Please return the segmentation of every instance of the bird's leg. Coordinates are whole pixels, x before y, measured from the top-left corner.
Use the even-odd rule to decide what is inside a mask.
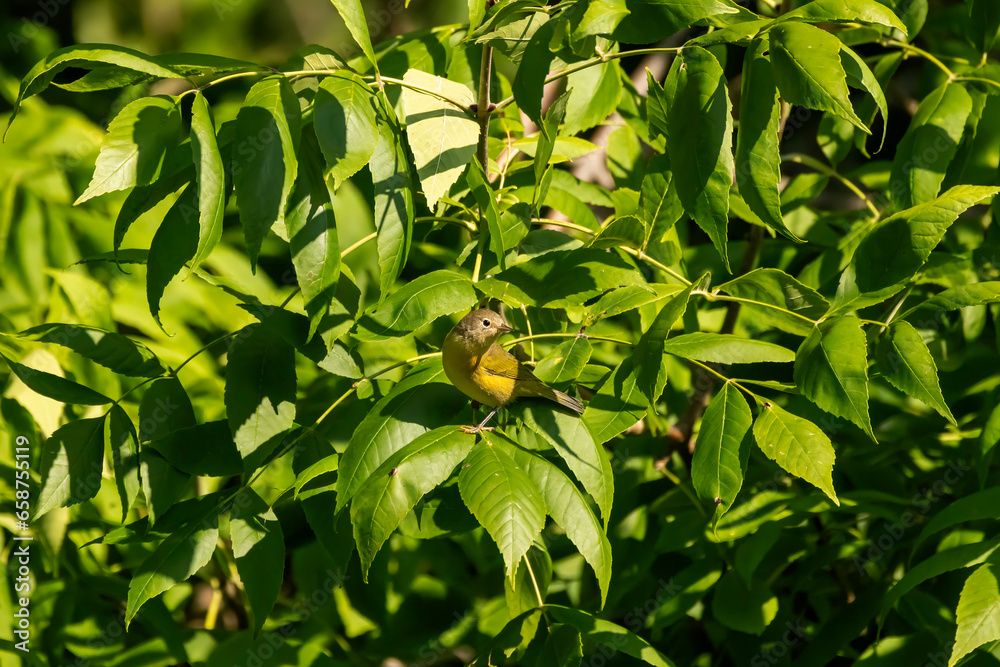
[[[481,423],[474,427],[470,427],[464,426],[460,428],[463,433],[474,434],[484,430],[492,431],[494,427],[487,427],[485,426],[496,413],[499,409],[499,407],[493,409]]]

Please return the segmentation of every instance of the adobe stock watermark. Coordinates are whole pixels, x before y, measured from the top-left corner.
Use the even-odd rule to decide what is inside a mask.
[[[855,556],[852,561],[859,575],[868,576],[868,566],[880,560],[898,544],[912,527],[918,523],[919,517],[926,515],[934,505],[940,501],[972,468],[955,461],[949,461],[946,465],[946,472],[928,487],[926,493],[915,494],[910,502],[911,508],[902,513],[897,520],[883,526],[878,537],[869,539],[867,549],[861,554]]]
[[[30,651],[31,628],[30,611],[30,594],[33,588],[30,569],[32,536],[23,534],[29,531],[30,501],[29,474],[30,464],[30,442],[25,436],[18,436],[15,441],[15,466],[14,475],[16,527],[22,534],[12,537],[16,545],[9,557],[9,564],[17,566],[14,589],[18,596],[11,601],[13,634],[17,640],[14,647],[26,653]]]
[[[23,17],[16,30],[8,32],[7,37],[8,42],[13,52],[17,55],[23,46],[27,44],[38,34],[39,30],[48,26],[64,7],[70,4],[70,0],[40,0],[36,5],[37,10],[28,17]]]

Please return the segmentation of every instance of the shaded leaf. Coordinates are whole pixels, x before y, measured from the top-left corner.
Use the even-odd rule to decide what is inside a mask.
[[[106,417],[104,428],[104,447],[111,451],[116,486],[122,506],[122,523],[124,523],[129,510],[137,498],[141,484],[139,470],[138,438],[132,422],[121,406],[115,404]]]
[[[111,403],[111,399],[89,388],[60,376],[28,367],[13,361],[5,356],[0,355],[7,363],[11,370],[28,388],[37,393],[60,402],[73,404],[100,405]]]
[[[285,554],[284,538],[281,524],[273,512],[254,490],[247,488],[242,491],[234,507],[230,525],[234,559],[252,612],[252,625],[255,634],[259,633],[277,599],[283,581]]]
[[[413,192],[407,156],[401,141],[401,134],[395,115],[391,109],[382,104],[377,111],[378,142],[369,164],[374,185],[375,201],[375,221],[380,272],[380,301],[388,296],[395,281],[406,262],[412,238],[412,227],[414,216]]]
[[[754,319],[789,332],[804,336],[812,332],[815,321],[829,309],[828,301],[814,290],[781,270],[761,267],[718,287],[718,291],[746,300],[741,302],[742,307],[753,313]]]
[[[313,117],[315,132],[328,169],[327,175],[333,177],[335,189],[352,176],[372,158],[378,139],[375,109],[376,102],[373,91],[359,76],[345,70],[323,78],[315,95]]]
[[[180,111],[174,99],[166,96],[141,97],[124,107],[111,122],[102,144],[90,185],[74,204],[79,204],[101,194],[125,189],[138,185],[148,185],[158,178],[168,150],[179,143],[181,126]]]
[[[421,435],[383,461],[358,490],[351,505],[351,517],[363,574],[366,581],[371,563],[381,547],[403,519],[424,495],[446,480],[455,467],[464,459],[474,445],[475,437],[458,430],[455,426],[444,426]]]
[[[471,281],[463,275],[447,270],[439,270],[422,275],[406,284],[361,319],[358,335],[362,340],[376,340],[407,335],[442,316],[469,309],[476,304],[477,299]]]
[[[591,641],[596,643],[614,647],[624,653],[656,667],[674,667],[673,663],[643,639],[619,625],[592,615],[582,610],[555,605],[546,605],[545,609],[556,621],[573,626]]]
[[[540,360],[533,371],[538,378],[547,384],[561,385],[573,381],[578,376],[590,359],[593,347],[585,336],[576,336],[560,344],[547,356]]]
[[[224,399],[230,428],[247,472],[255,470],[275,447],[283,434],[292,426],[296,411],[296,378],[294,348],[277,331],[265,324],[253,324],[244,328],[233,341],[228,357],[226,371]]]
[[[255,270],[262,242],[273,225],[283,226],[289,197],[296,179],[298,165],[296,156],[299,140],[300,115],[298,99],[285,77],[278,76],[262,79],[251,88],[237,116],[232,151],[234,184],[251,267]]]
[[[103,467],[105,416],[94,418],[86,418],[69,422],[58,429],[46,440],[40,456],[41,487],[34,505],[34,515],[36,519],[54,509],[80,503],[94,497],[100,489]]]
[[[164,540],[138,567],[129,585],[125,622],[127,628],[141,607],[147,602],[191,577],[212,558],[218,539],[218,498],[210,494],[199,499],[199,513],[186,522],[183,528],[177,530]]]
[[[639,388],[649,403],[657,400],[662,392],[666,380],[663,362],[667,337],[674,324],[684,315],[691,292],[694,288],[693,283],[670,299],[659,312],[647,331],[640,337],[634,351]]]
[[[731,383],[726,383],[711,401],[703,416],[701,428],[697,437],[691,467],[692,484],[701,499],[716,506],[714,518],[715,522],[730,509],[742,485],[744,473],[749,453],[749,442],[745,436],[749,432],[753,420],[750,409],[740,390]]]
[[[173,429],[169,432],[149,442],[149,446],[158,452],[172,465],[184,473],[199,476],[225,477],[238,475],[243,472],[243,463],[226,419],[191,426]]]
[[[49,323],[30,328],[22,332],[19,336],[32,340],[61,345],[119,374],[135,377],[155,377],[163,374],[166,370],[160,361],[148,347],[125,336],[95,327],[73,324]]]
[[[734,165],[731,149],[733,124],[726,78],[720,65],[710,52],[700,47],[684,48],[672,68],[670,77],[676,77],[676,96],[671,100],[667,115],[668,132],[667,143],[671,165],[685,165],[673,171],[678,193],[685,210],[708,235],[722,258],[726,271],[730,270],[727,247],[728,203]]]

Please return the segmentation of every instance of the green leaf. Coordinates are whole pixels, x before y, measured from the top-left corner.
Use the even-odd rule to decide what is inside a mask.
[[[650,404],[658,399],[663,390],[666,379],[663,364],[667,337],[674,325],[684,314],[694,285],[692,284],[670,299],[659,312],[647,331],[642,334],[634,350],[639,388]]]
[[[142,606],[148,601],[188,579],[209,562],[218,542],[218,498],[210,494],[199,499],[202,511],[187,521],[183,528],[175,531],[160,544],[153,553],[140,564],[130,582],[125,619],[126,629]]]
[[[841,276],[836,298],[831,306],[831,314],[853,310],[876,304],[897,293],[921,268],[953,222],[969,208],[983,199],[998,194],[1000,188],[981,186],[962,185],[953,187],[937,198],[897,213],[882,221],[868,233],[860,243],[852,258],[851,263]]]
[[[104,448],[110,450],[112,457],[115,481],[122,507],[122,523],[124,523],[129,510],[137,498],[141,484],[139,472],[138,437],[130,419],[120,405],[115,404],[106,417],[104,428]]]
[[[128,252],[119,250],[126,234],[133,224],[144,214],[170,195],[190,186],[191,181],[196,177],[194,165],[190,164],[179,169],[170,175],[162,174],[159,179],[150,185],[134,187],[124,201],[116,219],[113,237],[113,254],[110,258],[119,263],[124,263],[123,253]],[[179,162],[188,157],[185,151],[178,150],[168,155],[168,163],[175,161]],[[171,172],[174,168],[165,166],[163,172]]]
[[[58,429],[47,439],[41,452],[40,467],[42,482],[33,508],[35,519],[54,509],[80,503],[94,497],[100,489],[103,468],[105,417],[79,419],[69,422]]]
[[[240,331],[232,342],[227,361],[224,398],[230,429],[244,463],[245,471],[250,472],[256,469],[276,446],[284,433],[292,426],[296,411],[296,377],[294,348],[277,331],[265,324],[251,324]]]
[[[528,262],[521,263],[477,283],[476,287],[489,297],[499,299],[516,308],[526,305],[547,308],[563,308],[570,305],[580,305],[591,298],[611,289],[625,285],[641,285],[646,284],[641,275],[631,265],[615,255],[596,249],[576,249],[576,250],[548,252]]]
[[[961,658],[987,643],[1000,640],[1000,583],[997,578],[1000,573],[1000,565],[993,563],[986,563],[975,570],[967,579],[962,589],[956,611],[957,632],[948,667],[953,667]]]
[[[632,357],[627,357],[605,379],[587,405],[582,418],[590,431],[596,444],[601,445],[634,425],[642,418],[649,406],[649,401],[640,389]]]
[[[374,185],[375,221],[380,279],[380,299],[385,299],[389,294],[406,261],[411,243],[414,214],[413,192],[407,155],[401,141],[401,133],[393,110],[381,103],[377,111],[378,142],[369,164]]]
[[[778,600],[765,585],[759,584],[749,588],[735,570],[729,570],[721,579],[715,587],[712,602],[712,610],[714,618],[723,625],[739,632],[757,635],[761,635],[774,619],[778,610]]]
[[[828,319],[818,324],[797,351],[794,368],[794,380],[804,395],[825,411],[853,422],[875,441],[868,410],[867,347],[866,337],[859,320],[855,317],[840,316]]]
[[[576,379],[590,359],[592,352],[592,347],[588,339],[584,336],[576,336],[560,344],[548,355],[539,361],[533,372],[541,380],[547,384],[561,385],[571,382]]]
[[[334,179],[334,190],[370,161],[375,150],[378,139],[375,109],[376,102],[373,92],[366,82],[354,73],[344,71],[322,78],[314,98],[313,117],[315,132],[328,168],[327,175]]]
[[[378,64],[372,44],[367,22],[362,5],[361,0],[331,0],[354,39],[361,48],[363,53],[372,64],[376,71],[378,71]]]
[[[554,667],[579,667],[583,657],[581,636],[579,630],[565,624],[555,623],[548,627],[548,635],[542,648],[540,656],[540,663]]]
[[[791,362],[795,360],[795,353],[781,346],[761,340],[749,339],[729,334],[717,334],[705,332],[696,332],[677,336],[666,340],[664,348],[666,353],[689,359],[726,364],[760,363],[764,362],[779,363]]]
[[[285,545],[281,524],[274,513],[253,489],[248,488],[243,490],[235,503],[230,523],[230,529],[235,561],[252,613],[252,625],[255,635],[259,633],[274,605],[280,591],[284,575]]]
[[[174,98],[163,96],[141,98],[130,103],[112,120],[105,135],[90,184],[86,190],[74,203],[78,205],[98,195],[152,183],[159,177],[168,151],[180,142],[181,119],[180,111]]]
[[[957,499],[953,502],[936,513],[926,524],[913,544],[913,554],[930,537],[948,528],[961,524],[985,520],[991,520],[996,518],[995,508],[1000,501],[1000,487],[992,487]],[[966,467],[957,464],[948,466],[949,470],[945,474],[948,478],[952,478],[952,470],[959,478],[966,471]]]
[[[517,20],[510,22],[476,38],[476,43],[489,45],[503,54],[516,65],[521,65],[525,51],[533,36],[541,26],[549,20],[547,14],[542,11],[537,11]]]
[[[753,213],[757,215],[765,224],[795,240],[799,240],[787,228],[781,214],[778,184],[781,178],[779,148],[780,102],[770,62],[763,52],[768,43],[764,40],[757,40],[749,49],[744,61],[740,102],[740,121],[735,158],[735,174],[740,193]]]
[[[521,61],[511,86],[513,95],[518,107],[522,111],[538,126],[542,126],[542,98],[545,80],[551,68],[555,55],[550,48],[550,43],[553,39],[558,21],[548,21],[539,27],[534,33],[524,50]]]
[[[549,107],[540,126],[540,130],[537,136],[537,145],[534,155],[533,171],[535,188],[532,196],[531,211],[538,211],[541,204],[546,201],[550,185],[555,175],[554,169],[551,165],[556,143],[559,139],[559,128],[565,116],[567,102],[569,98],[569,93],[562,93]]]
[[[424,433],[438,427],[454,423],[453,419],[465,404],[459,392],[446,380],[440,357],[420,363],[375,404],[355,430],[339,464],[336,512],[340,511],[385,460]]]
[[[542,499],[528,475],[521,469],[507,451],[510,447],[502,439],[482,440],[467,457],[459,478],[459,487],[463,501],[498,546],[505,563],[508,577],[513,579],[519,562],[543,528],[546,511]]]
[[[612,290],[604,295],[594,304],[588,308],[587,323],[592,323],[607,318],[613,317],[629,311],[674,295],[683,289],[682,285],[672,284],[654,284],[647,285],[631,285]]]
[[[516,617],[526,611],[539,607],[543,602],[547,593],[552,580],[552,559],[541,540],[537,540],[529,549],[518,565],[513,579],[504,578],[504,587],[505,599],[508,613],[511,618]]]
[[[726,383],[711,401],[703,416],[701,428],[697,437],[691,467],[691,479],[695,490],[701,499],[716,506],[714,517],[715,524],[731,507],[742,485],[749,452],[749,442],[745,437],[753,421],[750,409],[740,390],[731,383]]]
[[[540,149],[548,156],[546,161],[536,163],[542,166],[546,164],[550,165],[575,160],[600,148],[591,142],[579,137],[569,136],[557,136],[554,141],[547,142],[549,150],[538,148],[545,143],[543,131],[533,135],[515,140],[511,145],[532,158],[538,158]],[[551,113],[551,107],[547,113]]]
[[[569,413],[540,404],[525,404],[522,412],[525,424],[541,435],[551,444],[586,490],[595,500],[606,525],[610,519],[614,493],[614,476],[607,453],[599,443],[595,442],[582,418],[574,413]]]
[[[672,173],[668,156],[664,155],[655,155],[648,161],[641,185],[637,216],[644,223],[647,236],[642,250],[662,263],[668,265],[677,263],[681,254],[675,226],[684,214],[684,209],[677,192],[677,185]]]
[[[286,77],[277,76],[263,79],[251,87],[237,116],[232,151],[234,185],[251,266],[255,270],[262,242],[273,225],[283,226],[289,197],[296,179],[300,121],[299,103]]]
[[[566,86],[569,93],[562,132],[568,135],[574,135],[588,130],[604,122],[606,118],[616,110],[622,96],[622,74],[620,64],[614,60],[570,74],[567,78]],[[592,4],[588,11],[594,8]]]
[[[195,96],[192,107],[191,134],[192,152],[197,173],[199,222],[198,245],[189,270],[193,271],[208,257],[221,238],[227,189],[224,167],[217,140],[215,128],[210,108],[203,94],[199,91]]]
[[[192,477],[182,472],[169,463],[157,452],[150,448],[143,448],[140,460],[140,475],[146,508],[149,514],[150,523],[156,524],[178,499],[189,488]]]
[[[893,187],[891,193],[894,202],[898,208],[908,208],[928,201],[938,196],[948,166],[954,158],[963,135],[968,117],[972,110],[972,98],[961,84],[946,83],[935,90],[921,101],[906,133],[898,145],[893,162],[891,180]]]
[[[603,226],[597,234],[593,236],[588,246],[592,248],[613,248],[628,247],[636,249],[641,249],[647,237],[646,228],[642,220],[633,215],[626,215],[615,219]]]
[[[470,189],[479,207],[480,213],[487,223],[490,247],[497,259],[498,264],[501,270],[507,269],[507,254],[514,249],[527,232],[524,225],[513,226],[509,227],[501,224],[501,216],[497,203],[496,195],[486,178],[482,168],[477,161],[472,161],[466,178]]]
[[[906,36],[907,28],[891,9],[882,4],[865,0],[813,0],[798,8],[783,14],[780,20],[801,20],[812,23],[839,22],[858,22],[898,29]]]
[[[443,316],[471,308],[478,302],[472,282],[466,276],[447,270],[438,270],[420,276],[396,291],[380,305],[361,318],[358,337],[363,340],[379,340],[387,338],[405,336]]]
[[[458,430],[455,426],[444,426],[423,434],[387,458],[367,479],[354,496],[351,506],[351,517],[364,579],[367,583],[369,569],[374,558],[383,544],[422,497],[447,479],[456,466],[464,459],[474,445],[475,438]]]
[[[869,94],[883,120],[883,128],[879,146],[876,152],[882,149],[888,127],[888,106],[882,86],[878,79],[862,58],[849,48],[841,45],[841,61],[845,69],[848,83],[853,87],[866,90]],[[874,121],[874,111],[868,117],[868,126]],[[864,110],[864,102],[858,107]]]
[[[95,327],[73,324],[49,323],[30,328],[20,333],[20,337],[36,341],[61,345],[119,374],[134,377],[155,377],[167,372],[161,362],[149,348],[122,335]]]
[[[336,292],[340,273],[340,251],[331,196],[323,176],[318,154],[311,133],[306,133],[303,140],[303,149],[300,153],[300,166],[295,188],[290,201],[290,208],[286,221],[292,260],[310,324],[307,340],[311,339],[327,312]]]
[[[882,601],[879,624],[879,631],[884,624],[889,611],[904,595],[929,579],[946,573],[984,563],[1000,546],[1000,537],[985,541],[962,545],[938,552],[920,562],[910,570],[889,589]]]
[[[668,134],[667,143],[671,165],[685,165],[674,169],[673,176],[677,184],[677,191],[685,210],[708,235],[722,258],[726,269],[730,271],[727,247],[728,204],[734,166],[733,155],[731,151],[733,124],[727,81],[721,66],[710,52],[700,47],[684,48],[673,66],[669,77],[676,77],[676,96],[671,100],[667,115]]]
[[[469,106],[475,102],[471,91],[464,85],[414,69],[408,69],[403,80],[413,86],[437,93],[433,96],[404,85],[401,95],[407,139],[414,158],[418,176],[429,208],[433,210],[439,200],[458,180],[475,155],[479,136],[479,124],[469,112]]]
[[[850,101],[846,75],[840,56],[842,43],[830,33],[811,25],[797,22],[787,22],[776,26],[769,31],[771,60],[774,78],[783,99],[792,104],[835,114],[849,121],[866,134],[871,134],[869,130],[855,113]]]
[[[965,35],[982,54],[987,54],[993,47],[1000,31],[1000,7],[988,0],[965,0],[969,6],[969,27],[971,34]]]
[[[557,621],[577,628],[588,640],[601,645],[611,646],[630,656],[657,667],[675,667],[673,663],[643,639],[615,623],[596,617],[582,610],[555,605],[547,605],[543,608]]]
[[[764,403],[754,423],[753,430],[755,440],[765,455],[791,474],[813,484],[839,505],[832,481],[832,472],[835,456],[831,441],[814,423],[790,413],[776,405]]]
[[[319,367],[326,371],[335,375],[352,379],[362,379],[363,373],[354,360],[350,355],[341,345],[334,343],[330,348],[326,356],[322,361],[318,362]]]
[[[988,281],[984,282],[961,285],[947,289],[935,295],[907,311],[899,318],[903,318],[914,312],[921,310],[940,311],[947,311],[1000,301],[1000,281]]]
[[[149,446],[158,452],[172,465],[182,472],[197,476],[226,477],[238,475],[243,472],[243,463],[226,419],[191,426],[172,429],[167,433],[149,441]]]
[[[12,371],[28,388],[37,393],[60,402],[72,404],[95,405],[103,405],[113,402],[111,399],[89,388],[60,376],[28,367],[13,361],[5,356],[0,355],[7,363]]]
[[[148,306],[153,319],[159,324],[160,302],[167,286],[196,255],[200,233],[197,194],[195,186],[191,183],[169,209],[162,223],[156,232],[150,245],[150,251],[147,263],[146,289]]]
[[[13,111],[10,116],[7,127],[8,131],[25,99],[39,93],[48,86],[56,75],[68,67],[81,67],[91,69],[103,69],[104,65],[115,66],[161,78],[181,78],[179,73],[160,64],[154,59],[137,51],[119,46],[100,44],[79,44],[62,48],[54,51],[35,64],[22,80]],[[91,62],[100,64],[91,66]]]
[[[629,15],[623,18],[612,36],[617,41],[630,44],[646,44],[661,41],[665,35],[670,35],[713,17],[732,16],[741,12],[738,7],[723,0],[628,0],[626,4],[629,10]]]
[[[957,426],[956,421],[944,399],[939,385],[937,369],[932,356],[921,336],[912,325],[905,321],[898,320],[892,323],[879,342],[877,350],[878,366],[887,380],[897,389],[935,409],[941,415]]]
[[[566,474],[550,461],[518,447],[511,446],[507,450],[520,468],[524,470],[541,496],[543,503],[554,520],[565,532],[587,562],[593,569],[601,590],[602,608],[606,602],[612,571],[612,553],[610,543],[599,521],[586,498]],[[494,432],[487,432],[485,436],[488,441],[493,442],[504,435]]]

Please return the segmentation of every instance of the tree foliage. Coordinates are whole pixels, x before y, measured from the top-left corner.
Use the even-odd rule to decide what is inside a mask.
[[[73,44],[47,54],[11,88],[0,192],[0,350],[9,371],[0,405],[7,530],[23,520],[37,537],[32,598],[37,661],[54,666],[72,658],[102,663],[379,664],[390,657],[410,663],[547,664],[774,665],[880,664],[885,651],[920,665],[940,651],[953,664],[987,664],[1000,642],[995,448],[1000,440],[1000,245],[993,202],[1000,189],[1000,69],[993,57],[1000,16],[990,0],[941,7],[926,0],[469,1],[467,21],[376,41],[361,1],[332,0],[352,40],[337,50],[306,45],[277,67],[208,54],[151,55],[109,44]],[[504,343],[546,383],[584,399],[582,416],[529,400],[508,407],[492,432],[462,433],[477,415],[444,375],[439,348],[450,326],[477,304],[502,309],[519,336]],[[56,87],[78,93],[121,92],[104,131],[77,110],[44,102]],[[13,481],[21,459],[30,461],[30,503]],[[19,654],[5,629],[2,662]],[[82,163],[65,161],[80,143],[90,146]]]

